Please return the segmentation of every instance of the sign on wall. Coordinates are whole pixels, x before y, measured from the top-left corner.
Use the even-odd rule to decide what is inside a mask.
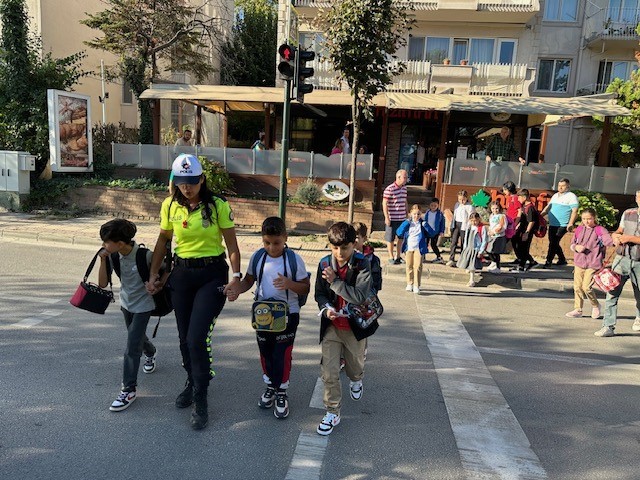
[[[90,96],[51,89],[47,91],[48,99],[49,134],[50,154],[50,163],[52,171],[63,172],[93,172],[92,143],[90,119],[91,117]]]

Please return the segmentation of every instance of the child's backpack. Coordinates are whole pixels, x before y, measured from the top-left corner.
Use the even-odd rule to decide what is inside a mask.
[[[265,256],[267,255],[265,248],[260,248],[253,257],[252,267],[258,288],[260,283],[264,267],[264,261],[260,263],[261,265],[260,270],[257,266],[262,259],[266,260]],[[291,268],[291,278],[296,282],[297,274],[297,265],[296,256],[294,252],[285,246],[284,252]],[[298,295],[298,303],[300,307],[305,305],[308,297],[308,293],[307,295]],[[308,277],[310,277],[311,273],[308,273]]]
[[[160,317],[170,314],[173,308],[169,289],[164,288],[153,296],[155,307],[150,315]],[[143,282],[148,282],[150,275],[150,271],[147,262],[147,252],[150,250],[143,245],[145,244],[140,244],[136,254],[136,266],[139,274]],[[110,259],[113,266],[113,270],[120,279],[121,277],[121,269],[120,265],[119,254],[116,252],[111,254]],[[166,271],[170,271],[171,267],[171,260],[170,245],[167,241],[167,253],[165,257],[165,267],[160,272],[161,276]],[[157,331],[158,326],[156,325],[153,336],[154,338]]]

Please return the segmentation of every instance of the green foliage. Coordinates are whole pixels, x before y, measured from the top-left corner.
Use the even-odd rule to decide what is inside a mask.
[[[353,102],[352,107],[353,135],[352,151],[357,153],[358,149],[361,116],[372,120],[371,103],[377,93],[384,91],[394,76],[403,72],[406,66],[401,62],[395,66],[388,61],[396,58],[397,49],[406,46],[406,33],[411,27],[414,21],[409,15],[411,2],[402,2],[395,0],[350,0],[331,2],[327,9],[321,9],[314,24],[318,30],[325,32],[325,46],[328,56],[340,78],[346,82],[351,92]],[[355,179],[355,166],[357,162],[351,162],[349,206],[348,221],[353,221],[356,184]]]
[[[93,178],[87,179],[83,181],[82,185],[95,185],[129,189],[134,189],[145,190],[153,192],[166,191],[167,189],[167,185],[158,181],[157,179],[143,177],[132,179],[115,179]]]
[[[317,205],[322,197],[322,193],[320,187],[316,184],[312,178],[307,178],[304,182],[300,183],[296,192],[293,198],[294,202],[303,204],[308,205]]]
[[[104,124],[100,123],[95,125],[92,130],[93,146],[93,160],[94,174],[98,177],[110,177],[115,170],[115,166],[112,162],[112,148],[111,143],[137,144],[139,141],[139,129],[128,127],[122,122],[118,124]]]
[[[637,71],[632,74],[630,79],[626,81],[618,78],[614,79],[607,89],[607,93],[615,93],[619,96],[617,100],[619,104],[626,107],[631,110],[632,115],[615,117],[612,123],[611,136],[611,142],[614,147],[613,152],[613,159],[620,167],[631,167],[640,162],[640,71]]]
[[[579,201],[578,215],[576,219],[576,224],[579,224],[581,220],[580,215],[585,208],[593,208],[596,212],[598,223],[610,230],[614,229],[618,226],[617,216],[619,212],[603,194],[594,192],[589,192],[577,190],[573,190]]]
[[[196,2],[198,6],[179,0],[103,0],[109,8],[94,14],[87,14],[87,18],[80,23],[99,31],[104,35],[85,42],[88,46],[113,53],[119,60],[107,70],[110,78],[123,78],[128,82],[137,98],[140,111],[140,135],[142,143],[152,143],[151,110],[149,101],[140,99],[140,94],[149,87],[152,79],[160,77],[160,64],[167,66],[167,71],[188,72],[194,75],[196,81],[202,82],[215,71],[209,57],[210,47],[218,42],[219,30],[219,19],[209,17],[207,13],[211,7],[211,1]]]
[[[224,85],[266,86],[275,86],[275,61],[277,42],[277,22],[278,18],[277,9],[278,2],[274,0],[237,0],[236,5],[235,20],[230,37],[222,44],[221,53],[221,80]]]
[[[0,149],[27,151],[37,156],[35,178],[39,175],[49,162],[49,139],[47,97],[47,89],[69,90],[84,74],[78,65],[85,54],[79,53],[60,59],[55,58],[49,53],[41,55],[41,40],[29,36],[29,24],[24,0],[2,0],[0,4],[0,20],[2,24],[2,32],[0,58]]]
[[[234,184],[232,179],[227,171],[222,164],[209,160],[205,157],[199,157],[206,179],[207,187],[214,193],[222,195],[225,194],[232,193]]]

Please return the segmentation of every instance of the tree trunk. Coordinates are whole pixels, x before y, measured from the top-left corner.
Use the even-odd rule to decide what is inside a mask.
[[[352,108],[353,136],[351,155],[350,182],[348,209],[348,223],[353,223],[354,219],[354,209],[356,185],[356,176],[357,156],[359,136],[360,120],[360,107],[357,89],[354,93]]]
[[[149,100],[142,100],[138,99],[138,103],[140,114],[140,143],[145,144],[153,144],[153,130],[151,105]]]

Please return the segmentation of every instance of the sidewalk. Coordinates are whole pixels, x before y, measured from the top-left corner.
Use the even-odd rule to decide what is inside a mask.
[[[91,216],[69,219],[8,212],[0,214],[0,238],[42,243],[52,242],[71,245],[93,246],[97,249],[101,244],[99,233],[100,226],[113,217],[103,216]],[[477,287],[495,286],[532,291],[545,291],[566,292],[568,296],[573,296],[573,269],[569,267],[559,267],[547,270],[539,268],[520,274],[509,273],[505,267],[499,275],[483,272],[477,275]],[[311,270],[328,251],[326,237],[319,235],[290,236],[287,244],[301,255]],[[440,264],[425,263],[423,267],[423,281],[425,285],[433,281],[447,283],[452,282],[463,287],[468,281],[468,272]],[[239,246],[245,263],[250,254],[262,246],[261,238],[258,231],[238,229],[237,234]],[[159,221],[133,220],[139,229],[135,239],[153,249],[159,230]],[[380,258],[385,279],[401,282],[405,282],[405,265],[389,265],[386,248],[379,248],[375,251]],[[633,292],[630,286],[623,291],[623,298],[633,298]],[[503,261],[505,265],[514,257],[505,255]],[[380,235],[376,231],[372,236],[374,240],[379,240]],[[426,257],[430,259],[434,256],[430,254]],[[602,299],[603,293],[597,294]]]

